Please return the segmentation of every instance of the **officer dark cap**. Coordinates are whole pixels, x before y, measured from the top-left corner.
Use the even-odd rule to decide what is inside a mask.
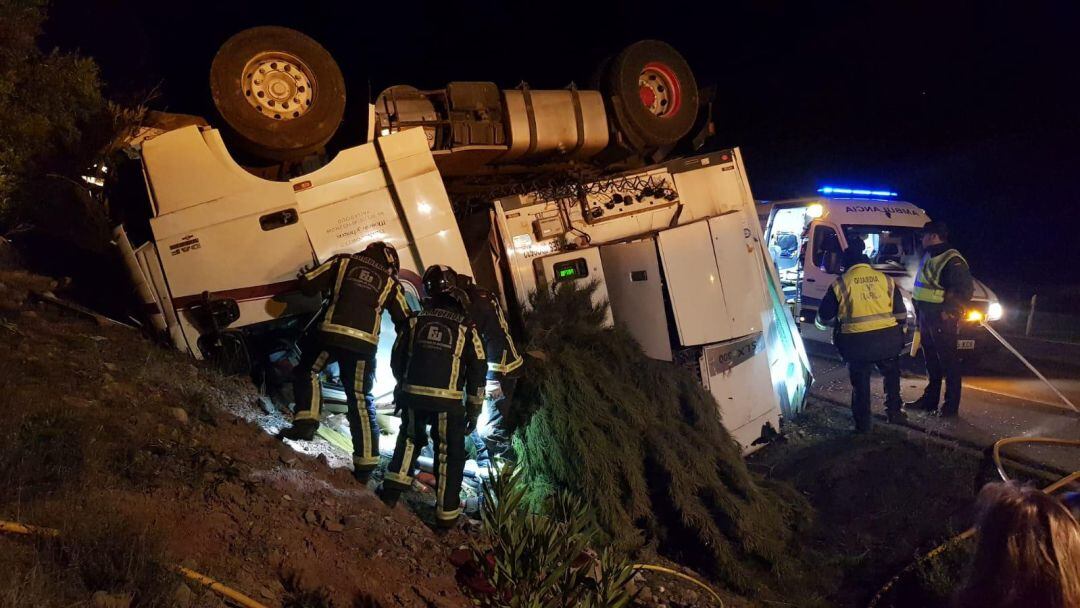
[[[940,237],[943,241],[948,239],[948,229],[944,221],[928,221],[919,232],[920,236],[927,234],[934,234]]]

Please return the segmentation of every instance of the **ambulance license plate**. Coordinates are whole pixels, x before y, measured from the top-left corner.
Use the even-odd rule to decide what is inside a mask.
[[[974,350],[975,346],[975,340],[957,340],[957,348],[960,350]]]

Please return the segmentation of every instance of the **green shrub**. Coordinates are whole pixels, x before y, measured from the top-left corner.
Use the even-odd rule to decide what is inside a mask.
[[[632,600],[628,586],[634,572],[623,555],[607,547],[597,555],[592,546],[602,535],[589,508],[579,499],[567,493],[558,493],[549,498],[542,513],[530,510],[525,502],[526,490],[519,473],[507,468],[499,478],[491,477],[485,487],[482,514],[484,527],[480,538],[472,544],[472,559],[459,569],[459,581],[473,592],[479,605],[494,608],[622,608]]]
[[[738,446],[721,424],[718,406],[690,372],[671,363],[649,359],[634,340],[622,329],[601,327],[607,307],[592,305],[593,286],[582,290],[566,284],[554,292],[540,291],[531,298],[532,312],[526,317],[528,364],[514,400],[515,442],[526,490],[523,500],[534,508],[555,490],[567,490],[581,497],[596,513],[599,526],[619,549],[631,549],[651,541],[672,558],[724,581],[742,592],[758,592],[799,567],[795,534],[808,519],[809,508],[798,493],[780,484],[766,484],[748,471]]]

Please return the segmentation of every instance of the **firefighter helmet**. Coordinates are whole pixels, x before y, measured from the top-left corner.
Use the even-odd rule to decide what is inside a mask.
[[[366,256],[387,264],[391,268],[393,273],[396,274],[400,271],[400,258],[395,248],[391,245],[382,241],[370,243],[363,252]]]
[[[468,275],[459,273],[457,276],[457,286],[461,289],[467,292],[472,287],[475,285],[474,281],[472,277]]]
[[[423,276],[423,285],[426,293],[430,298],[440,294],[446,294],[458,288],[458,279],[459,275],[450,267],[445,265],[433,265],[428,267]]]

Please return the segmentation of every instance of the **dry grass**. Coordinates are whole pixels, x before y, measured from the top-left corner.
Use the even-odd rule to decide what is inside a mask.
[[[42,494],[80,484],[85,466],[88,439],[80,421],[77,416],[59,405],[47,408],[20,415],[17,411],[0,431],[0,495],[11,498],[29,499]]]
[[[181,580],[166,567],[169,562],[160,536],[151,529],[141,527],[117,514],[105,504],[94,507],[73,508],[66,511],[60,537],[53,539],[5,538],[0,545],[0,581],[3,585],[0,595],[0,608],[38,606],[47,608],[87,605],[93,593],[103,592],[109,595],[130,597],[132,608],[153,608],[173,605],[172,599]]]

